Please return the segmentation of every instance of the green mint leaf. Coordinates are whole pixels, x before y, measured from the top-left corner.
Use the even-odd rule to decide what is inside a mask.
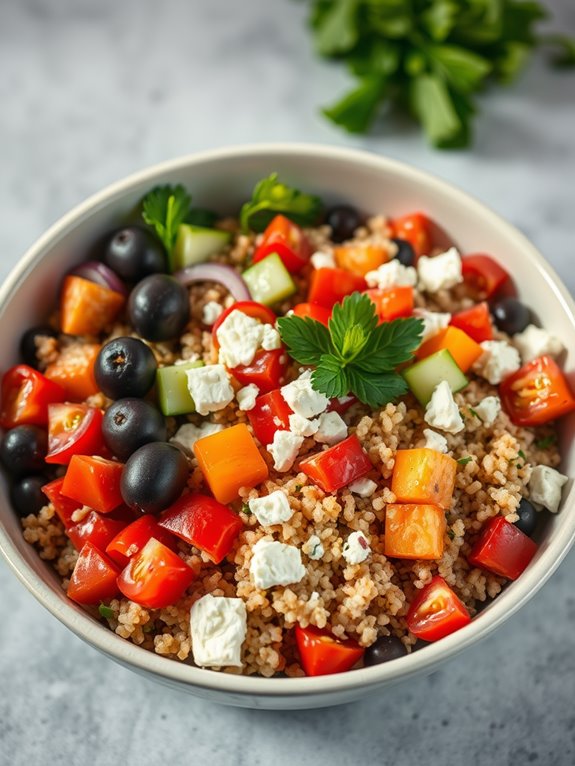
[[[429,8],[421,13],[420,22],[422,26],[433,40],[440,42],[445,40],[456,24],[458,14],[460,13],[460,4],[451,0],[436,0]]]
[[[321,323],[308,317],[303,318],[293,315],[281,317],[277,320],[278,329],[283,342],[286,346],[290,356],[302,365],[318,365],[323,354],[329,354],[333,352],[333,347],[328,329]]]
[[[350,389],[361,402],[373,408],[379,407],[402,396],[407,393],[407,385],[402,377],[395,373],[379,373],[367,372],[351,365],[346,370]]]
[[[112,619],[114,616],[114,611],[108,606],[101,602],[98,608],[99,613],[103,618],[108,619]]]
[[[535,446],[539,449],[544,450],[548,449],[556,443],[557,437],[553,434],[551,434],[535,441]]]
[[[447,141],[451,141],[462,132],[462,122],[453,103],[448,87],[442,79],[436,75],[423,74],[414,78],[410,85],[409,96],[412,111],[421,123],[431,143],[438,146]]]
[[[374,329],[360,356],[354,360],[354,366],[366,372],[386,373],[394,370],[398,365],[411,360],[414,351],[420,344],[423,331],[423,320],[414,318],[407,318],[382,323]]]
[[[357,21],[357,16],[359,8],[359,0],[339,0],[338,2],[332,3],[317,21],[315,27],[315,44],[317,52],[321,55],[328,57],[347,52],[352,49],[358,40],[359,32]]]
[[[472,461],[473,458],[470,456],[465,456],[467,457],[458,458],[457,463],[463,466],[467,465],[468,463]]]
[[[331,317],[328,324],[330,334],[336,350],[346,359],[350,360],[364,347],[368,336],[377,326],[377,318],[374,304],[367,296],[357,292],[343,298],[342,303],[336,303],[333,308]],[[357,344],[355,349],[349,347],[353,336]]]
[[[258,232],[262,232],[276,215],[282,214],[301,226],[310,226],[317,222],[323,206],[319,197],[301,192],[278,181],[278,173],[272,173],[270,176],[258,182],[253,191],[251,200],[245,203],[241,208],[240,217],[241,226],[245,231],[252,230]]]
[[[334,398],[347,395],[350,391],[350,387],[347,368],[342,367],[340,360],[335,356],[331,354],[325,354],[321,358],[319,363],[311,378],[313,388],[329,398]]]
[[[176,238],[179,225],[185,222],[190,210],[191,198],[182,185],[173,186],[169,185],[155,187],[142,199],[142,216],[145,223],[153,227],[158,237],[162,242],[170,255]]]
[[[483,57],[457,46],[449,45],[435,45],[427,49],[432,65],[438,75],[453,87],[456,91],[467,94],[476,91],[491,71],[491,64]]]
[[[345,95],[337,102],[322,110],[323,114],[336,124],[351,133],[364,133],[368,131],[374,120],[380,105],[385,95],[386,87],[386,78],[380,75],[373,75],[362,78],[359,85]]]

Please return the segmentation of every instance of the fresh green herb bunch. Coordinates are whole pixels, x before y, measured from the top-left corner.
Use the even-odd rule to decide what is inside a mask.
[[[575,42],[561,35],[537,37],[533,27],[548,15],[544,6],[535,0],[312,0],[311,24],[317,52],[324,57],[343,60],[358,81],[357,86],[336,103],[322,111],[327,117],[351,133],[367,132],[384,102],[392,102],[405,108],[420,122],[432,144],[442,148],[463,147],[471,141],[471,117],[475,113],[474,94],[481,90],[490,77],[503,85],[513,80],[534,48],[543,42],[555,46],[558,51],[553,60],[557,66],[575,66]]]

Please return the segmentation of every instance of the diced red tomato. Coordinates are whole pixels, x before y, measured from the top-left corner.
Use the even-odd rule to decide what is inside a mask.
[[[321,630],[312,626],[303,628],[296,624],[295,635],[301,663],[307,676],[316,676],[332,674],[348,671],[363,657],[364,649],[351,639],[345,640],[338,639],[326,630]]]
[[[254,407],[247,412],[248,419],[252,427],[254,434],[261,444],[265,446],[272,443],[276,431],[281,430],[289,430],[290,426],[289,421],[289,417],[293,412],[282,396],[280,390],[276,389],[265,394],[258,396]]]
[[[80,550],[86,542],[89,542],[101,550],[105,550],[108,545],[126,526],[126,522],[106,516],[100,514],[95,511],[90,511],[82,520],[67,527],[66,532],[72,543],[76,549]]]
[[[48,421],[48,405],[57,402],[62,402],[65,397],[64,389],[56,383],[49,380],[38,371],[26,365],[17,365],[8,370],[2,378],[1,393],[0,427],[7,429],[23,424],[46,425]]]
[[[432,248],[432,239],[431,232],[432,222],[424,213],[416,212],[395,219],[391,221],[392,235],[395,238],[401,239],[410,243],[417,257],[424,255],[429,255]]]
[[[326,326],[327,326],[331,315],[331,310],[322,305],[310,303],[301,303],[294,306],[293,311],[295,315],[303,318],[308,317],[320,322]]]
[[[253,384],[257,386],[261,393],[267,393],[277,388],[283,384],[289,363],[288,357],[284,348],[267,351],[263,350],[258,352],[251,364],[231,368],[230,372],[242,386]]]
[[[235,311],[239,311],[252,318],[257,319],[263,323],[274,325],[277,317],[271,309],[255,301],[240,301],[233,304],[220,315],[212,327],[212,342],[215,349],[218,350],[220,346],[217,336],[217,330],[228,316]]]
[[[477,293],[478,297],[485,299],[489,299],[493,297],[504,289],[509,289],[512,282],[510,275],[501,265],[488,255],[482,254],[471,254],[462,257],[462,273],[464,281]]]
[[[372,464],[355,434],[326,450],[316,454],[301,461],[300,468],[316,484],[326,493],[331,493],[364,476],[372,469]]]
[[[103,419],[102,411],[83,404],[50,404],[48,408],[48,453],[46,457],[46,463],[68,465],[73,455],[92,455],[99,454],[104,448],[101,428]]]
[[[340,302],[345,296],[357,291],[364,291],[367,287],[365,280],[362,276],[357,275],[339,268],[321,268],[314,271],[311,277],[311,284],[308,296],[309,303],[315,304],[319,304],[327,308],[331,309],[335,303]]]
[[[63,494],[101,513],[108,513],[112,511],[123,503],[120,487],[123,464],[96,456],[72,455],[62,489]]]
[[[95,605],[102,601],[106,601],[118,595],[118,589],[116,581],[120,571],[112,561],[95,546],[88,541],[81,550],[70,580],[67,592],[68,597],[83,605]]]
[[[504,380],[499,388],[503,408],[516,426],[539,426],[567,414],[575,409],[575,400],[565,376],[552,358],[545,355],[529,362]]]
[[[441,576],[434,576],[428,585],[423,588],[412,601],[406,617],[408,628],[413,635],[423,640],[431,642],[438,640],[458,630],[471,622],[471,618],[465,606]]]
[[[130,558],[138,553],[152,537],[171,549],[176,550],[176,542],[174,537],[159,526],[157,521],[151,514],[145,514],[128,525],[117,534],[106,547],[106,554],[122,568],[128,564]]]
[[[253,258],[254,264],[262,260],[273,253],[277,253],[288,271],[293,274],[298,273],[308,263],[312,250],[309,241],[300,227],[282,215],[277,215],[272,220],[264,232],[262,241],[255,251]]]
[[[383,289],[374,288],[367,290],[366,293],[375,305],[380,322],[393,320],[399,318],[412,316],[414,303],[413,290],[412,286],[397,286]]]
[[[455,327],[462,330],[477,343],[493,339],[493,328],[489,308],[487,302],[480,302],[471,308],[459,312],[453,315],[451,319],[450,324]]]
[[[470,564],[511,580],[517,579],[527,567],[537,551],[537,544],[523,532],[503,517],[499,516],[491,519],[486,523],[479,538],[473,547],[468,559]]]
[[[160,527],[176,535],[185,541],[205,552],[215,564],[219,564],[230,551],[237,537],[244,527],[243,522],[240,517],[223,504],[208,496],[194,493],[183,497],[163,513],[159,522]]]
[[[43,492],[54,507],[56,513],[66,529],[74,524],[72,520],[72,514],[81,507],[81,504],[67,497],[62,494],[62,488],[64,481],[63,477],[52,481],[41,488]]]
[[[117,582],[119,589],[125,597],[147,608],[158,609],[175,604],[183,595],[187,588],[195,578],[196,574],[179,556],[155,538],[151,538],[140,551],[139,553],[132,557],[119,576]]]

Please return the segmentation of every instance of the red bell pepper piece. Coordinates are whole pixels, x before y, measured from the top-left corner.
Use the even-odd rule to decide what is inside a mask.
[[[91,455],[100,454],[104,449],[102,430],[103,414],[101,410],[82,404],[51,404],[48,408],[48,453],[46,457],[46,463],[68,465],[73,455]]]
[[[308,263],[312,250],[309,241],[300,227],[282,215],[276,215],[264,231],[261,244],[257,248],[253,257],[254,264],[262,260],[273,253],[277,253],[288,271],[292,274],[298,273]]]
[[[227,507],[209,496],[193,493],[183,497],[163,513],[159,522],[159,527],[176,535],[185,541],[205,552],[215,564],[220,563],[230,551],[237,537],[244,527],[242,519]]]
[[[123,503],[120,487],[123,464],[102,458],[98,456],[72,455],[62,489],[63,494],[101,513],[105,514],[112,511]]]
[[[295,305],[293,309],[294,314],[302,318],[308,317],[320,322],[326,326],[327,326],[332,313],[330,309],[318,304],[308,303],[300,303]]]
[[[432,223],[428,217],[424,213],[416,212],[395,219],[391,221],[392,235],[395,238],[404,240],[410,243],[417,257],[424,255],[429,255],[432,248],[432,238],[431,231]]]
[[[408,628],[413,635],[423,640],[432,642],[438,640],[463,627],[471,622],[471,618],[464,604],[447,584],[441,576],[434,576],[428,585],[423,588],[416,596],[409,607],[406,619]]]
[[[411,286],[397,286],[383,289],[375,288],[367,290],[366,293],[375,306],[380,322],[391,321],[398,318],[402,318],[412,316],[414,304],[413,289]]]
[[[282,396],[280,390],[277,389],[256,397],[255,407],[247,412],[248,419],[255,435],[262,445],[266,446],[272,443],[276,431],[281,430],[289,430],[290,426],[289,421],[289,417],[293,412]]]
[[[81,604],[88,605],[95,605],[102,601],[106,601],[114,597],[119,593],[116,581],[120,571],[112,561],[95,546],[88,541],[82,548],[71,577],[67,592],[68,597]]]
[[[263,350],[258,352],[251,363],[247,365],[243,365],[230,369],[231,373],[242,386],[253,384],[257,386],[261,393],[266,393],[280,387],[284,381],[289,362],[287,354],[284,348],[267,351]]]
[[[493,339],[493,328],[488,304],[485,302],[481,302],[469,309],[463,310],[453,315],[450,322],[451,325],[463,331],[477,343]]]
[[[186,589],[196,577],[196,573],[175,553],[155,538],[151,538],[139,552],[131,558],[129,562],[117,579],[118,588],[125,597],[147,608],[156,609],[164,608],[174,604],[182,597]]]
[[[80,550],[86,542],[89,542],[101,550],[105,550],[107,546],[126,526],[126,521],[115,519],[108,516],[104,516],[94,511],[90,511],[82,520],[67,527],[66,533],[76,549]]]
[[[128,525],[117,534],[106,547],[106,554],[120,566],[125,567],[131,558],[138,553],[152,537],[171,549],[176,550],[177,543],[172,535],[160,527],[156,519],[151,514],[145,514]]]
[[[525,364],[516,372],[504,379],[499,389],[503,408],[515,425],[522,426],[539,426],[567,414],[575,409],[575,399],[564,375],[554,360],[548,356],[542,356]]]
[[[1,393],[0,427],[7,430],[21,424],[46,425],[48,421],[48,405],[57,402],[62,402],[65,397],[64,389],[58,384],[49,380],[39,372],[31,367],[21,364],[8,369],[2,378]]]
[[[501,265],[488,255],[482,254],[471,254],[462,257],[462,275],[465,282],[482,298],[489,299],[501,292],[504,288],[511,289],[512,281],[510,275]]]
[[[367,287],[367,283],[363,277],[339,268],[321,268],[314,271],[311,278],[311,284],[308,297],[309,303],[318,304],[330,309],[347,295],[357,291],[364,291]]]
[[[317,676],[344,672],[349,670],[363,657],[364,649],[351,639],[345,640],[338,639],[326,630],[321,630],[312,626],[302,628],[297,624],[295,630],[296,642],[302,667],[308,676]]]
[[[64,481],[63,477],[54,480],[41,488],[43,492],[54,507],[55,511],[65,528],[67,529],[75,523],[72,519],[72,514],[81,507],[81,504],[67,497],[62,494],[62,488]]]
[[[354,434],[326,450],[300,461],[300,469],[326,493],[331,493],[366,475],[372,468],[372,464],[362,447],[356,435]]]
[[[511,580],[517,579],[527,567],[537,551],[537,544],[516,526],[506,520],[502,515],[489,520],[484,527],[468,558],[470,564]]]

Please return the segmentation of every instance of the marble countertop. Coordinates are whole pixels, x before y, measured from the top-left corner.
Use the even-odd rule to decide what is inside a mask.
[[[6,0],[0,4],[0,212],[0,275],[1,279],[44,229],[72,206],[110,182],[157,161],[211,147],[260,141],[310,141],[361,147],[409,162],[451,181],[479,198],[523,230],[548,258],[573,291],[573,177],[575,170],[575,76],[553,73],[537,58],[516,86],[483,96],[473,151],[442,154],[427,148],[417,130],[393,123],[374,137],[347,137],[322,119],[317,108],[347,87],[345,73],[314,58],[304,24],[306,5],[288,0],[212,0],[208,3],[99,0]],[[41,764],[179,763],[242,764],[407,764],[571,764],[575,762],[575,712],[574,708],[575,552],[571,553],[553,578],[517,616],[484,642],[450,662],[430,677],[412,680],[366,701],[328,710],[272,713],[217,707],[148,682],[95,653],[49,615],[0,562],[2,621],[0,628],[0,763],[21,766]],[[575,30],[575,8],[570,0],[557,0],[553,4],[560,25]]]

